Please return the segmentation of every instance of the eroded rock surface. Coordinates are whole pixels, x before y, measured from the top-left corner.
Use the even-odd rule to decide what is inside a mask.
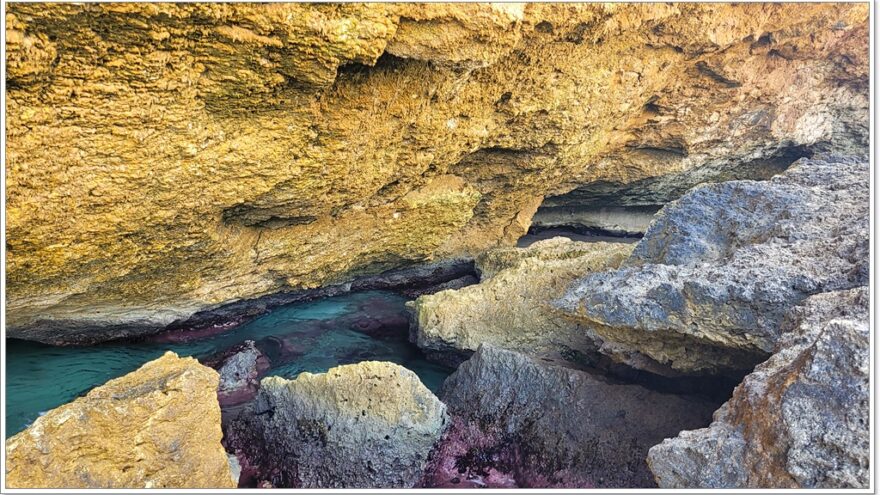
[[[648,461],[660,487],[673,488],[867,488],[869,484],[870,439],[869,430],[869,360],[870,348],[869,309],[870,298],[867,286],[847,291],[833,292],[812,296],[788,314],[774,355],[755,369],[734,392],[733,398],[718,411],[710,427],[683,433],[650,449]]]
[[[205,364],[217,369],[220,375],[219,379],[218,398],[221,406],[231,406],[243,403],[253,398],[259,387],[259,377],[269,369],[270,365],[269,359],[257,348],[254,341],[246,340],[245,342],[206,360]]]
[[[13,488],[231,488],[237,485],[221,442],[220,410],[217,399],[218,374],[213,370],[201,365],[194,358],[179,358],[169,351],[163,356],[122,377],[112,380],[70,403],[49,411],[25,430],[10,438],[6,444],[6,484]]]
[[[645,459],[648,449],[659,441],[693,425],[707,424],[717,404],[697,398],[658,393],[636,385],[610,383],[596,375],[549,364],[516,352],[484,345],[444,383],[441,395],[453,418],[452,426],[432,456],[423,485],[431,487],[642,487],[655,486]]]
[[[414,313],[412,333],[414,342],[432,358],[456,364],[466,358],[484,343],[561,361],[572,359],[595,350],[595,346],[578,324],[562,318],[550,305],[550,301],[562,295],[570,283],[587,273],[616,268],[633,249],[633,245],[618,243],[586,243],[559,237],[537,242],[526,248],[500,248],[489,251],[477,257],[475,265],[481,276],[481,283],[456,290],[448,290],[421,297],[408,305]]]
[[[866,158],[827,157],[800,160],[785,173],[765,182],[735,181],[699,187],[663,209],[620,270],[589,274],[577,282],[557,304],[563,311],[582,321],[603,352],[629,365],[661,373],[723,373],[733,370],[748,370],[770,355],[780,335],[780,324],[785,313],[812,294],[867,285],[869,274],[869,166]]]
[[[395,488],[412,487],[420,479],[430,451],[448,425],[447,409],[419,380],[416,374],[396,364],[370,361],[333,368],[324,374],[303,373],[294,380],[271,377],[263,379],[257,397],[239,416],[227,430],[227,444],[252,471],[250,484],[282,487],[323,488]]]
[[[868,145],[868,6],[861,4],[454,4],[19,4],[7,11],[7,273],[8,335],[48,342],[83,342],[151,332],[222,304],[279,292],[347,282],[355,277],[420,262],[470,256],[496,245],[512,245],[525,231],[542,199],[600,179],[623,184],[713,164],[731,168],[797,146],[825,145],[845,152]]]

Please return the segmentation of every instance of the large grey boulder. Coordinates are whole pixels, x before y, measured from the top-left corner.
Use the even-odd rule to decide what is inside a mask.
[[[707,428],[685,432],[650,449],[648,462],[660,486],[671,488],[867,488],[869,483],[870,434],[869,427],[869,294],[866,286],[856,289],[813,296],[788,314],[774,355],[755,369],[735,391],[732,399],[716,413],[714,422]]]
[[[433,454],[424,484],[431,487],[638,487],[655,486],[645,460],[648,449],[664,438],[676,435],[679,431],[708,423],[717,404],[700,399],[656,392],[638,385],[614,383],[590,373],[550,364],[514,351],[484,345],[444,383],[441,396],[453,417],[453,425]]]
[[[395,364],[384,362],[362,362],[357,364],[336,367],[323,374],[303,373],[292,381],[277,377],[263,378],[259,394],[227,429],[227,445],[255,471],[251,478],[263,486],[312,488],[410,488],[420,479],[430,451],[448,425],[447,409],[419,380],[415,373]]]
[[[698,187],[660,211],[648,231],[620,270],[588,274],[576,282],[556,304],[560,309],[583,324],[602,352],[632,366],[664,374],[689,373],[732,373],[747,370],[768,357],[780,334],[779,325],[785,312],[812,294],[867,285],[869,272],[869,166],[866,159],[844,158],[802,159],[784,173],[768,181],[735,181]]]

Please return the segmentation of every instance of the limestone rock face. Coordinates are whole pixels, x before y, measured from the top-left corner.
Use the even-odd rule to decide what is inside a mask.
[[[52,410],[36,420],[30,427],[9,439],[6,444],[6,484],[12,488],[229,488],[237,486],[221,442],[220,409],[217,400],[218,374],[191,358],[179,358],[170,351],[163,356],[122,377],[112,380],[70,403]]]
[[[303,373],[293,380],[271,377],[263,379],[257,397],[227,430],[227,444],[251,466],[256,466],[256,481],[266,481],[277,487],[330,488],[391,488],[412,487],[420,478],[429,453],[447,426],[446,408],[419,380],[415,373],[395,364],[382,362],[363,362],[356,364],[336,367],[323,374]]]
[[[698,399],[654,392],[638,385],[614,384],[589,373],[548,364],[515,352],[484,345],[444,383],[441,395],[454,419],[452,427],[433,455],[424,484],[428,486],[459,487],[493,486],[498,487],[642,487],[655,486],[644,457],[649,448],[659,441],[693,425],[707,424],[717,404]]]
[[[575,353],[594,352],[594,345],[579,325],[559,316],[549,303],[563,294],[569,284],[586,273],[616,268],[631,252],[633,245],[620,243],[585,243],[559,237],[537,242],[526,248],[496,248],[477,257],[475,265],[481,276],[481,283],[456,290],[448,290],[421,297],[408,304],[414,314],[413,338],[416,344],[432,357],[457,364],[484,343],[556,360],[571,359]]]
[[[860,4],[534,4],[524,5],[458,4],[18,4],[7,9],[7,272],[8,336],[52,342],[88,341],[156,331],[195,312],[270,293],[328,285],[408,264],[472,255],[497,245],[512,245],[525,230],[542,199],[599,179],[623,184],[715,163],[729,167],[776,155],[793,146],[828,146],[846,151],[868,146],[868,6]]]
[[[869,166],[866,158],[802,159],[786,172],[766,182],[736,181],[699,187],[663,209],[620,270],[586,275],[576,283],[557,304],[568,314],[580,319],[604,353],[633,366],[659,372],[723,373],[732,370],[747,370],[768,356],[780,335],[780,323],[786,311],[813,294],[867,285],[869,276]]]
[[[666,440],[649,451],[648,462],[660,486],[671,488],[867,488],[869,484],[869,376],[870,333],[869,324],[869,293],[866,287],[812,296],[788,314],[774,355],[755,369],[734,392],[733,398],[718,411],[710,427],[681,433],[678,437]]]

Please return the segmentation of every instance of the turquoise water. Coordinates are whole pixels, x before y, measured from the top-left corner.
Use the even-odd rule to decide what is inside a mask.
[[[180,343],[181,336],[157,337],[148,342],[130,343],[111,343],[88,347],[56,347],[16,340],[7,340],[6,379],[6,436],[10,436],[24,429],[43,412],[68,402],[110,379],[123,375],[170,350],[182,355],[203,359],[247,340],[254,340],[258,348],[270,358],[271,366],[267,374],[292,378],[304,371],[322,372],[334,366],[369,360],[391,361],[402,365],[417,373],[426,386],[436,392],[452,370],[427,361],[418,349],[407,341],[405,299],[394,294],[376,291],[344,295],[310,302],[287,305],[223,333]]]

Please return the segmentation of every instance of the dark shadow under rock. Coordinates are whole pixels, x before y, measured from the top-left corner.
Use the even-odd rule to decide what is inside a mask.
[[[732,397],[717,413],[710,427],[682,433],[650,449],[648,462],[660,486],[669,488],[868,488],[870,478],[870,432],[869,427],[870,365],[869,291],[866,286],[857,289],[825,293],[811,297],[788,313],[782,325],[782,335],[772,357],[758,366],[737,388]]]
[[[649,448],[682,430],[708,424],[718,403],[700,398],[660,393],[637,385],[611,383],[597,375],[545,363],[518,353],[484,345],[445,382],[441,395],[453,419],[453,425],[433,453],[423,483],[427,487],[561,487],[572,488],[651,487],[656,485],[644,459]]]

